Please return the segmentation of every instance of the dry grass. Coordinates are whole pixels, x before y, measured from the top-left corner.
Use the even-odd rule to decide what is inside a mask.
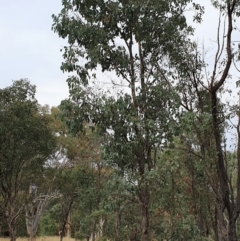
[[[38,241],[58,241],[61,239],[57,236],[42,236],[44,237],[39,237],[35,240]],[[63,238],[63,241],[75,241],[75,239],[67,237]],[[17,238],[17,241],[28,241],[28,238]],[[0,241],[9,241],[9,238],[0,238]]]

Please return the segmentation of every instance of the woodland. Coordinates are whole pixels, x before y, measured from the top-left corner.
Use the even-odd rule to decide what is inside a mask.
[[[210,2],[220,12],[214,45],[210,54],[206,48],[194,40],[194,29],[187,19],[186,12],[192,11],[193,15],[190,22],[201,24],[204,18],[204,7],[191,0],[63,0],[61,13],[52,16],[53,22],[52,29],[59,37],[67,40],[67,45],[61,49],[63,57],[61,70],[68,73],[69,98],[61,101],[58,107],[40,106],[35,98],[36,88],[27,78],[14,81],[12,85],[0,90],[0,235],[9,237],[13,241],[22,236],[28,236],[31,241],[35,240],[37,236],[58,235],[60,241],[71,236],[77,240],[102,241],[240,241],[240,226],[238,222],[240,211],[240,104],[238,92],[239,82],[239,30],[240,2],[236,0],[215,0]],[[99,79],[98,72],[111,74],[111,88],[105,88],[103,79]]]

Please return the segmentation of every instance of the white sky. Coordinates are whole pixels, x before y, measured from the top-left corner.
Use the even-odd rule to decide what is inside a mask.
[[[40,104],[59,105],[62,100],[68,97],[68,87],[66,82],[67,74],[63,74],[60,69],[61,62],[63,61],[60,49],[66,42],[58,37],[58,35],[51,30],[52,22],[51,14],[59,14],[61,7],[61,0],[0,0],[0,89],[12,84],[12,80],[17,80],[21,78],[28,78],[32,84],[37,85],[37,98]],[[211,48],[215,45],[211,40],[215,39],[216,28],[218,17],[218,13],[211,8],[210,0],[204,0],[206,7],[206,13],[204,17],[204,21],[200,26],[198,23],[196,33],[200,44],[204,40],[206,46]],[[204,1],[197,0],[201,3]]]
[[[64,44],[64,40],[60,39],[57,34],[51,31],[52,21],[51,15],[60,13],[61,7],[61,0],[6,0],[0,0],[0,88],[8,86],[12,84],[12,80],[17,80],[23,78],[28,78],[32,84],[37,85],[37,98],[40,104],[59,105],[60,101],[68,97],[68,87],[65,80],[67,76],[63,74],[60,68],[62,60],[62,55],[60,49]]]

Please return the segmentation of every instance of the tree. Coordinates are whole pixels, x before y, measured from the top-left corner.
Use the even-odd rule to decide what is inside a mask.
[[[59,162],[61,159],[64,163],[64,160],[60,154],[58,139],[59,129],[59,123],[53,116],[48,105],[43,106],[38,106],[38,110],[41,115],[48,119],[49,127],[52,133],[56,139],[56,147],[53,152],[51,156],[45,163],[41,173],[43,175],[35,176],[34,183],[30,184],[29,188],[29,192],[26,198],[25,205],[25,222],[28,236],[31,241],[36,239],[36,234],[37,234],[41,218],[43,214],[53,199],[61,197],[60,196],[58,188],[55,184],[55,180],[57,175],[59,171],[57,167],[59,166]]]
[[[65,60],[61,67],[63,71],[72,72],[77,74],[67,79],[70,89],[70,94],[81,114],[75,117],[75,124],[87,115],[87,119],[95,123],[102,132],[109,138],[106,142],[106,157],[111,161],[113,166],[117,166],[123,175],[130,170],[137,173],[135,182],[138,183],[139,212],[141,228],[141,240],[149,241],[151,237],[149,218],[150,183],[146,177],[147,173],[153,170],[156,162],[155,155],[167,141],[173,132],[173,124],[178,102],[169,78],[172,61],[176,55],[181,53],[181,45],[187,38],[188,34],[192,32],[192,28],[188,27],[183,13],[189,1],[142,1],[136,0],[126,1],[122,0],[114,1],[63,1],[63,9],[58,16],[53,16],[53,29],[60,37],[68,39],[69,46],[65,47],[63,56]],[[95,99],[84,94],[86,86],[90,80],[90,75],[99,65],[103,71],[114,71],[118,79],[113,84],[120,84],[120,79],[126,82],[129,94],[125,93],[113,98],[99,97]],[[199,20],[202,10],[200,6],[196,4],[194,5],[199,11],[195,19]],[[83,58],[86,64],[81,65]]]
[[[74,137],[69,131],[65,124],[64,114],[67,110],[66,105],[66,101],[62,101],[61,105],[57,108],[51,108],[51,114],[54,133],[57,133],[57,151],[54,156],[55,160],[50,163],[57,169],[56,179],[55,177],[54,185],[61,194],[56,209],[57,210],[56,214],[58,222],[60,239],[68,235],[76,235],[77,232],[81,232],[81,234],[84,238],[91,235],[93,233],[97,232],[96,228],[98,221],[96,217],[90,221],[95,224],[87,227],[87,232],[83,232],[80,229],[79,224],[72,225],[72,217],[74,216],[79,218],[79,211],[81,220],[85,220],[85,216],[91,216],[92,212],[97,210],[101,199],[100,192],[101,194],[102,176],[104,175],[103,166],[103,162],[101,161],[99,149],[100,149],[100,139],[96,132],[90,130],[88,125],[84,124],[82,132],[78,132]]]
[[[238,1],[212,1],[214,6],[219,10],[219,16],[223,16],[227,19],[223,26],[220,17],[217,29],[216,43],[217,43],[216,51],[214,56],[212,70],[204,58],[195,48],[195,58],[190,57],[186,58],[188,67],[184,64],[184,69],[179,78],[180,89],[182,98],[182,105],[191,117],[192,129],[197,137],[199,146],[201,159],[205,164],[205,175],[208,180],[215,197],[215,240],[233,241],[237,240],[237,236],[236,223],[239,216],[240,208],[240,191],[239,187],[240,181],[240,160],[236,166],[238,178],[237,184],[232,182],[232,178],[229,174],[229,162],[225,148],[225,135],[227,131],[226,124],[229,119],[229,111],[226,104],[222,100],[222,93],[226,90],[225,85],[231,76],[231,67],[235,56],[234,44],[232,39],[234,28],[234,22],[239,15],[239,10],[240,6]],[[189,48],[188,54],[192,51]],[[196,99],[197,105],[194,103]],[[237,187],[235,191],[233,187]],[[206,188],[205,192],[208,192]]]
[[[38,193],[30,193],[31,199],[32,200],[28,200],[28,202],[25,207],[25,213],[27,232],[30,241],[34,241],[35,240],[41,218],[43,213],[53,198],[57,198],[59,196],[58,192],[54,191],[51,192],[49,191],[45,193],[36,194]],[[37,188],[34,186],[30,187],[33,188]]]
[[[43,166],[52,153],[55,146],[55,139],[49,127],[48,119],[38,113],[38,109],[37,102],[35,98],[35,86],[31,85],[28,80],[23,79],[14,82],[12,86],[0,90],[0,147],[0,174],[1,186],[0,190],[4,201],[4,213],[8,226],[11,241],[16,241],[16,227],[17,219],[24,206],[24,202],[19,199],[29,192],[29,186],[34,185],[34,179],[37,177],[42,175]]]

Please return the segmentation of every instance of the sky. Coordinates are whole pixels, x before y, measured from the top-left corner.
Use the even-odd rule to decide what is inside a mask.
[[[36,85],[37,89],[36,97],[41,105],[48,104],[51,106],[58,106],[62,100],[68,97],[68,87],[66,81],[67,75],[62,73],[60,66],[63,59],[60,50],[66,42],[58,37],[58,35],[51,30],[52,22],[51,14],[58,14],[61,10],[61,0],[23,0],[19,1],[15,0],[7,0],[9,1],[0,0],[0,89],[11,85],[13,80],[17,80],[23,78],[28,78],[31,83]]]
[[[28,78],[32,84],[37,85],[37,92],[36,96],[40,104],[48,104],[51,106],[56,106],[60,104],[61,100],[68,98],[68,87],[66,82],[67,74],[63,74],[60,68],[61,63],[63,60],[60,50],[66,43],[66,40],[60,39],[57,34],[51,30],[52,22],[51,14],[58,14],[61,10],[61,0],[23,0],[19,1],[15,0],[0,0],[0,89],[11,85],[13,80],[17,80],[23,78]],[[206,13],[204,17],[204,22],[200,25],[195,25],[196,29],[196,37],[201,45],[204,41],[209,50],[213,49],[216,29],[218,17],[218,13],[210,6],[210,0],[204,0],[206,9]],[[197,0],[200,3],[204,1]],[[189,23],[192,23],[190,18]],[[210,55],[211,58],[211,50]]]

